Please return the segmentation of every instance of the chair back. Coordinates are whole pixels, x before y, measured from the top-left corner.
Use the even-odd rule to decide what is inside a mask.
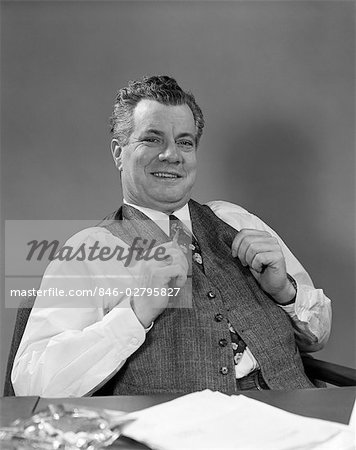
[[[9,353],[5,378],[4,392],[4,396],[16,396],[11,382],[11,374],[14,361],[15,357],[23,335],[27,324],[28,319],[36,297],[35,296],[24,299],[26,300],[22,301],[18,309],[16,319],[14,331]]]

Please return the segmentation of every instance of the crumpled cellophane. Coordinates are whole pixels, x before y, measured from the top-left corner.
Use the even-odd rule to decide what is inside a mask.
[[[59,405],[49,405],[46,409],[35,414],[28,419],[19,419],[12,423],[10,427],[0,428],[0,449],[5,450],[27,450],[31,449],[46,450],[96,450],[112,444],[120,435],[120,425],[126,422],[126,414],[115,410],[115,413],[104,410],[92,409],[70,405],[61,404]]]

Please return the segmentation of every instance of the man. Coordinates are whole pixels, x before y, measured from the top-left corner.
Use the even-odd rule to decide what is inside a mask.
[[[299,351],[313,351],[321,349],[329,337],[331,316],[330,302],[320,289],[315,289],[307,273],[281,240],[266,224],[240,207],[226,202],[212,202],[205,207],[190,199],[197,168],[197,149],[204,125],[203,115],[193,96],[182,90],[171,77],[145,77],[118,91],[111,120],[113,137],[111,147],[114,160],[121,177],[124,205],[104,223],[76,234],[65,244],[75,249],[85,245],[91,248],[99,243],[111,249],[133,246],[138,235],[164,248],[165,258],[141,259],[128,266],[116,258],[65,261],[53,260],[47,269],[40,289],[55,287],[76,290],[89,288],[93,294],[83,298],[57,297],[54,304],[39,296],[32,311],[14,363],[12,379],[16,395],[77,396],[92,394],[141,394],[171,392],[189,392],[206,388],[231,393],[241,389],[290,389],[314,387],[304,373]],[[168,296],[168,288],[181,290],[180,299]],[[188,245],[180,244],[179,240],[182,235],[191,236]],[[134,289],[142,289],[143,295],[133,295]],[[157,296],[149,295],[149,289],[156,289]],[[186,289],[190,281],[192,290]]]

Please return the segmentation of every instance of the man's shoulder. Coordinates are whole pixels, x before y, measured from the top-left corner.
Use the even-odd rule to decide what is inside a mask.
[[[85,228],[75,233],[68,238],[65,245],[74,247],[74,248],[79,246],[84,243],[91,244],[97,242],[104,243],[109,240],[112,240],[113,237],[109,230],[101,226],[93,226],[91,227]]]
[[[230,202],[219,200],[207,202],[206,204],[213,212],[219,218],[234,228],[238,230],[244,228],[265,229],[266,225],[261,219],[241,206],[234,204]]]
[[[68,238],[66,242],[67,245],[73,245],[73,246],[81,244],[85,242],[96,241],[102,241],[111,240],[114,238],[113,234],[109,231],[108,226],[115,222],[119,222],[121,217],[120,215],[121,211],[121,207],[106,216],[101,220],[94,225],[85,228],[75,233]]]
[[[236,204],[229,202],[221,200],[216,200],[205,203],[206,207],[207,206],[217,215],[220,213],[228,213],[237,214],[248,215],[250,216],[254,214],[252,214],[244,208]]]

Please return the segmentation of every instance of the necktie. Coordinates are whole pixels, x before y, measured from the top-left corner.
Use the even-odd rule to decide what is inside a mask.
[[[174,214],[169,216],[170,226],[170,239],[175,239],[187,257],[189,265],[188,276],[192,277],[192,260],[196,262],[203,271],[204,271],[202,256],[199,245],[193,234],[190,231]],[[246,348],[246,344],[233,327],[228,320],[228,326],[230,334],[234,360],[234,364],[237,365],[241,359]]]
[[[170,237],[172,240],[176,239],[177,243],[185,254],[187,258],[189,266],[189,274],[191,275],[192,271],[191,268],[192,260],[196,262],[200,267],[203,271],[203,263],[200,248],[198,243],[194,236],[190,231],[174,214],[169,216],[170,230]]]

